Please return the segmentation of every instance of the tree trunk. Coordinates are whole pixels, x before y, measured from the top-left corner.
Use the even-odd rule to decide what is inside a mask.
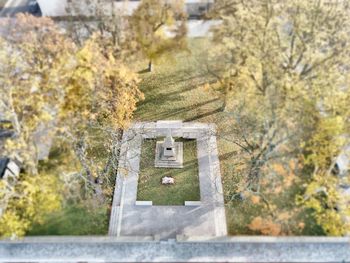
[[[153,68],[153,65],[151,60],[150,59],[148,66],[148,71],[151,72],[152,72]]]
[[[88,181],[93,188],[93,192],[97,200],[100,204],[102,204],[104,200],[104,196],[101,185],[100,186],[99,178],[94,178],[94,177],[91,172],[89,165],[86,158],[86,146],[85,139],[81,138],[79,142],[77,144],[75,148],[76,153],[81,164],[86,174],[87,178]]]
[[[227,102],[227,97],[228,96],[224,95],[222,105],[220,108],[221,112],[224,112],[226,110]]]

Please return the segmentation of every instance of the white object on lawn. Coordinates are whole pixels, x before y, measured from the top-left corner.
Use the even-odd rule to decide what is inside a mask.
[[[174,178],[170,177],[163,177],[162,180],[162,184],[165,185],[174,184],[175,182]]]

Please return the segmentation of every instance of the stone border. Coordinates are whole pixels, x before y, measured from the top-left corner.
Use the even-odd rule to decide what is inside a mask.
[[[215,125],[211,124],[191,122],[183,122],[178,120],[174,121],[140,122],[135,123],[127,130],[123,134],[120,158],[112,207],[109,229],[109,235],[120,236],[122,231],[121,228],[123,216],[124,205],[130,211],[131,207],[135,205],[137,196],[138,175],[140,167],[141,144],[143,139],[147,139],[166,136],[171,128],[171,134],[175,137],[185,137],[189,139],[195,139],[197,143],[197,153],[199,174],[200,194],[200,203],[194,205],[201,209],[207,210],[206,214],[214,214],[213,219],[213,225],[215,230],[212,232],[214,236],[227,236],[226,218],[222,188],[219,159],[218,156]]]

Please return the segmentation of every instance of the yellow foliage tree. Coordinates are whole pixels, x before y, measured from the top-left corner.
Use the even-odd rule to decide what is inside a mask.
[[[310,203],[302,203],[307,207],[315,206],[317,222],[324,228],[327,233],[342,234],[347,227],[335,204],[339,202],[339,193],[335,191],[339,185],[335,176],[330,174],[336,157],[344,145],[338,141],[348,136],[349,126],[349,109],[347,105],[350,97],[349,78],[350,36],[347,29],[350,25],[349,13],[350,9],[349,1],[333,1],[313,0],[309,1],[257,0],[250,1],[228,0],[217,0],[211,14],[222,22],[213,31],[213,46],[208,55],[206,69],[217,81],[210,86],[218,92],[223,101],[222,109],[225,113],[225,139],[235,144],[240,151],[238,163],[244,168],[236,171],[244,180],[245,186],[256,191],[260,189],[260,179],[269,172],[265,165],[277,161],[289,163],[290,158],[300,159],[304,154],[307,161],[303,170],[308,176],[311,189],[317,189],[321,186],[327,188],[327,195],[321,197],[316,193],[316,202],[313,197],[308,199]],[[330,218],[338,219],[339,232],[334,232]],[[316,206],[323,207],[320,211]]]
[[[35,134],[39,131],[41,126],[46,126],[52,121],[62,99],[68,72],[69,57],[74,48],[73,44],[65,38],[64,33],[48,18],[39,18],[24,14],[20,14],[14,19],[6,19],[2,21],[1,28],[6,32],[0,40],[0,62],[1,66],[0,73],[0,107],[3,118],[12,122],[16,137],[8,140],[4,153],[11,157],[19,156],[25,169],[32,174],[37,173],[38,151]]]
[[[45,214],[59,208],[60,183],[54,175],[38,169],[37,145],[35,141],[35,134],[42,125],[48,125],[52,131],[51,136],[58,136],[61,142],[62,137],[69,142],[61,148],[68,147],[74,153],[79,161],[83,171],[76,171],[75,176],[92,188],[94,193],[103,200],[104,192],[101,186],[102,179],[108,179],[108,175],[117,169],[119,149],[122,130],[128,126],[137,102],[144,97],[138,88],[139,79],[136,74],[123,63],[120,57],[115,55],[115,49],[104,47],[104,38],[97,34],[88,39],[81,48],[77,48],[61,29],[59,29],[50,18],[38,18],[27,15],[20,15],[15,19],[2,20],[2,30],[7,32],[0,39],[0,108],[5,118],[12,122],[16,135],[7,140],[3,153],[10,157],[19,156],[22,161],[24,172],[19,178],[17,186],[9,189],[7,184],[1,185],[0,193],[6,195],[6,208],[0,220],[0,234],[4,236],[22,236],[34,222],[40,223]],[[94,150],[97,133],[104,133],[100,146],[104,147],[103,154],[107,156],[106,161],[95,161],[101,157]]]
[[[108,171],[115,168],[115,166],[118,162],[118,152],[121,136],[122,129],[127,128],[136,109],[136,103],[143,98],[143,94],[138,88],[139,79],[137,75],[113,55],[113,50],[106,49],[103,45],[99,33],[91,37],[77,53],[75,57],[75,65],[71,73],[64,98],[65,103],[60,112],[61,127],[64,127],[63,131],[65,136],[71,141],[73,148],[84,170],[84,174],[88,180],[89,186],[93,187],[95,193],[98,193],[99,199],[103,199],[102,190],[99,185],[108,177]],[[104,134],[101,144],[106,148],[106,152],[108,156],[107,163],[102,163],[98,164],[94,160],[96,156],[89,154],[95,139],[97,131]]]
[[[183,0],[142,0],[140,4],[133,14],[130,21],[135,37],[136,41],[140,47],[143,54],[149,61],[148,71],[152,71],[152,62],[161,56],[162,54],[174,52],[176,50],[182,50],[186,49],[187,45],[186,37],[187,33],[185,8]]]
[[[350,230],[350,225],[347,218],[350,216],[350,209],[348,205],[350,199],[348,195],[343,192],[340,186],[342,183],[341,178],[335,174],[335,168],[336,160],[340,152],[349,141],[344,135],[346,131],[345,121],[339,116],[332,118],[323,118],[318,121],[315,132],[311,138],[306,144],[305,148],[307,152],[305,159],[305,165],[312,170],[312,176],[305,189],[305,193],[297,197],[297,203],[312,209],[317,222],[328,235],[346,235]]]
[[[34,176],[26,174],[26,175],[21,176],[16,185],[11,197],[6,205],[6,208],[0,218],[0,236],[14,238],[22,236],[30,229],[33,223],[42,223],[46,215],[51,212],[58,210],[61,204],[60,189],[60,184],[56,177],[48,174],[40,174],[40,176]],[[3,194],[2,196],[4,184],[0,188],[0,199],[4,198]]]
[[[22,236],[31,227],[32,223],[41,222],[46,214],[59,208],[60,202],[59,183],[53,175],[38,173],[38,152],[37,135],[43,125],[49,127],[62,102],[69,66],[69,58],[74,50],[74,46],[65,36],[64,32],[55,25],[51,19],[34,17],[26,14],[20,14],[14,19],[2,19],[1,26],[3,32],[0,42],[0,104],[1,118],[11,122],[15,135],[7,139],[1,150],[3,155],[13,158],[19,158],[24,172],[15,183],[3,179],[0,186],[1,213],[0,226],[0,235],[4,237],[11,237]],[[49,134],[42,134],[39,136],[53,136]]]

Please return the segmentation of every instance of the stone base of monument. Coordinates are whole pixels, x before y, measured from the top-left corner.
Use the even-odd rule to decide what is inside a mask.
[[[158,141],[156,145],[156,146],[155,167],[162,168],[183,168],[183,143],[181,142],[175,142],[175,148],[176,156],[174,157],[168,157],[164,156],[163,145],[164,141]]]

